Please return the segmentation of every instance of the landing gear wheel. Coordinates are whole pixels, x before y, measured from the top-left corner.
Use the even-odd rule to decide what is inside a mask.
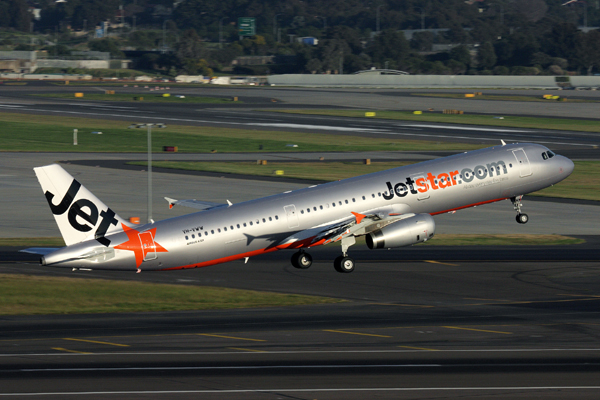
[[[353,259],[347,256],[342,255],[342,256],[337,257],[334,262],[334,266],[335,270],[341,273],[350,273],[354,270],[355,266],[355,263]]]
[[[524,214],[518,214],[516,217],[516,221],[521,224],[523,224],[527,223],[529,219],[528,215],[523,213]]]
[[[312,264],[312,257],[307,253],[300,251],[293,254],[291,260],[292,266],[299,269],[308,269]]]

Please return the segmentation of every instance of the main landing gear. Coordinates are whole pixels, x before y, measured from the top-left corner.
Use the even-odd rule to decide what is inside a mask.
[[[529,218],[527,214],[521,212],[522,203],[521,202],[523,196],[521,195],[522,196],[513,197],[510,199],[512,203],[514,208],[517,212],[516,221],[521,224],[524,224],[528,222]]]
[[[300,250],[292,255],[291,262],[293,267],[300,269],[308,269],[312,264],[312,257],[307,253],[302,250]]]
[[[337,272],[344,273],[350,273],[354,271],[355,266],[355,262],[347,253],[348,248],[356,242],[354,236],[341,239],[342,249],[342,255],[338,257],[334,260],[334,267]],[[312,264],[312,257],[302,249],[292,255],[291,262],[293,267],[300,269],[308,269]]]

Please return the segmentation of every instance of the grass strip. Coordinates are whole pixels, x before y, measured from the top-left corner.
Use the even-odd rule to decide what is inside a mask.
[[[81,92],[85,95],[82,97],[75,97],[73,93],[56,93],[34,94],[30,96],[67,99],[75,101],[109,101],[132,102],[138,101],[149,102],[172,103],[186,103],[213,104],[234,103],[232,98],[201,97],[199,96],[186,96],[182,98],[172,95],[164,98],[162,94],[170,92],[165,92],[160,94],[152,93],[131,94],[121,93],[109,94],[99,93]],[[237,101],[236,104],[244,102]]]
[[[157,161],[152,164],[157,167],[177,169],[262,176],[273,176],[324,181],[333,181],[407,165],[413,164],[409,162],[374,162],[369,165],[363,163],[355,162],[273,163],[263,165],[247,162],[191,162]],[[573,173],[566,179],[558,184],[528,195],[600,201],[600,193],[597,189],[600,185],[600,161],[575,161],[575,168]],[[130,163],[137,165],[147,165],[144,161]],[[284,171],[280,176],[275,171]]]
[[[338,303],[344,300],[314,296],[297,295],[211,287],[148,283],[132,281],[121,281],[94,279],[44,277],[40,276],[0,274],[0,315],[69,314],[147,312],[272,307]]]
[[[545,99],[541,96],[537,97],[533,96],[507,95],[477,95],[474,97],[465,97],[465,94],[451,93],[411,93],[411,96],[447,98],[471,100],[483,100],[506,101],[540,102],[567,101],[571,103],[595,103],[599,102],[595,100],[579,99],[569,99],[565,96],[561,96],[557,99]]]
[[[393,138],[379,139],[356,136],[351,136],[238,129],[214,127],[200,127],[168,124],[166,129],[152,129],[153,152],[161,153],[163,146],[177,146],[179,152],[203,153],[212,152],[311,152],[407,151],[467,150],[485,147],[480,145],[397,139]],[[0,113],[0,151],[59,152],[147,152],[147,129],[126,129],[132,122],[57,116],[45,116],[41,117],[24,114],[10,113]],[[78,145],[73,145],[73,131],[78,128]],[[299,147],[291,147],[287,144],[295,144]]]
[[[365,112],[374,112],[372,110],[281,110],[269,110],[269,112],[278,112],[308,115],[321,115],[345,117],[368,118],[399,120],[415,122],[428,122],[506,127],[538,129],[561,130],[592,132],[600,132],[600,125],[599,121],[594,120],[547,118],[531,117],[519,116],[503,116],[503,119],[496,118],[501,114],[495,116],[466,114],[458,115],[424,111],[421,115],[416,115],[409,111],[375,111],[376,116],[370,117],[366,117]]]
[[[13,247],[64,247],[65,243],[62,237],[33,237],[31,238],[0,238],[0,246]]]

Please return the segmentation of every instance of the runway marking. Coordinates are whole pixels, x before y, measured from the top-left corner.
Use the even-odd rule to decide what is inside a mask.
[[[403,348],[415,350],[435,351],[439,351],[437,349],[423,348],[419,347],[405,346],[399,346],[397,347]]]
[[[222,335],[212,334],[198,334],[196,335],[203,336],[214,337],[232,339],[249,341],[266,342],[266,340],[257,339],[245,338],[235,337]]]
[[[438,261],[432,260],[423,260],[424,262],[438,264],[450,266],[459,266],[458,264],[454,264],[446,263]]]
[[[71,353],[84,354],[93,354],[88,352],[83,352],[79,351],[71,350],[63,348],[58,348],[59,347],[55,348],[51,348],[54,350],[67,352]]]
[[[113,346],[126,347],[130,347],[129,345],[113,343],[109,342],[97,341],[84,339],[70,338],[63,338],[63,340],[76,341],[87,342],[91,343],[109,345]]]
[[[335,330],[324,330],[325,332],[340,333],[356,335],[365,336],[378,337],[387,338],[391,338],[392,336],[381,335],[373,334],[362,333],[345,331]]]
[[[491,300],[494,301],[504,301],[503,305],[527,304],[546,303],[555,303],[572,302],[589,301],[600,300],[600,297],[594,296],[593,297],[572,299],[564,300],[530,300],[526,301],[526,300],[522,301],[500,300]],[[498,303],[473,303],[471,304],[465,304],[462,306],[476,306],[487,305],[500,304]]]
[[[267,351],[262,350],[258,350],[242,348],[230,347],[228,347],[228,349],[244,351],[249,352],[257,352],[264,353]]]
[[[534,386],[528,387],[524,386],[514,387],[509,386],[503,387],[482,387],[420,387],[408,388],[404,387],[400,388],[313,388],[291,389],[266,388],[256,389],[192,390],[167,390],[145,391],[98,391],[76,392],[48,392],[26,393],[0,393],[2,397],[9,396],[18,397],[55,396],[119,396],[128,395],[185,394],[232,394],[255,393],[265,394],[270,393],[293,393],[322,392],[328,393],[343,392],[408,392],[431,391],[439,392],[442,391],[505,391],[509,390],[528,391],[551,390],[600,390],[600,386]]]
[[[451,353],[528,353],[553,352],[600,352],[600,348],[551,348],[529,349],[502,349],[437,349],[438,352]],[[407,349],[405,350],[384,349],[380,350],[328,350],[322,351],[316,350],[304,351],[263,351],[263,354],[271,355],[294,354],[368,354],[391,353],[400,353],[429,351],[431,350],[425,350]],[[237,351],[210,351],[188,352],[114,352],[104,353],[98,352],[87,355],[89,357],[96,356],[103,357],[108,355],[113,356],[138,356],[143,355],[147,356],[196,355],[224,355],[241,354]],[[0,357],[28,357],[32,356],[43,357],[71,356],[75,357],[83,355],[82,353],[60,354],[62,353],[9,353],[5,354],[0,354]]]
[[[509,335],[514,333],[511,332],[496,331],[479,329],[469,328],[460,327],[450,326],[441,326],[444,328],[461,330],[465,330],[482,332],[493,333],[505,334]]]

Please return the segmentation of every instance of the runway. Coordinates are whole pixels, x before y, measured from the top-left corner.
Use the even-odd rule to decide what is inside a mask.
[[[0,395],[52,398],[210,398],[263,399],[268,398],[329,399],[465,397],[542,398],[597,398],[599,392],[600,350],[596,340],[600,333],[598,285],[600,281],[597,245],[594,241],[577,249],[588,253],[590,261],[574,260],[568,248],[561,249],[564,261],[521,260],[518,253],[510,263],[494,259],[503,255],[504,249],[486,248],[488,261],[450,261],[437,258],[445,249],[435,252],[411,247],[418,261],[383,253],[368,257],[365,250],[355,252],[359,265],[353,275],[336,274],[327,258],[338,250],[325,248],[315,253],[315,264],[308,270],[293,270],[284,252],[252,259],[248,265],[238,262],[191,271],[134,274],[96,271],[77,273],[25,263],[1,263],[0,273],[24,273],[149,281],[191,285],[210,285],[331,296],[347,300],[340,304],[286,308],[72,316],[3,317],[0,338]],[[535,256],[544,253],[540,248],[524,249]]]
[[[197,126],[208,126],[266,130],[321,133],[331,135],[357,135],[376,138],[399,138],[494,145],[502,140],[509,142],[533,142],[549,146],[555,150],[584,150],[597,149],[600,144],[600,136],[595,133],[481,126],[468,126],[375,119],[364,119],[279,113],[269,110],[292,108],[313,108],[317,105],[330,108],[374,108],[382,99],[386,99],[384,109],[412,110],[422,102],[442,101],[436,109],[461,109],[465,100],[425,98],[407,95],[395,96],[399,92],[378,91],[310,90],[291,89],[287,90],[262,88],[181,88],[175,89],[187,95],[200,95],[219,98],[239,96],[241,104],[173,104],[141,102],[121,102],[75,101],[63,99],[35,98],[30,95],[41,92],[103,91],[104,89],[89,87],[22,87],[16,92],[13,87],[0,86],[0,111],[59,116],[117,120],[141,123],[148,122]],[[561,115],[552,104],[542,103],[491,101],[478,101],[479,105],[495,111],[489,117],[523,114],[524,109],[531,115],[554,117]],[[568,103],[565,108],[573,109],[564,117],[573,118],[580,116],[576,111],[590,108],[583,118],[597,119],[597,103]],[[119,88],[119,92],[127,92],[138,95],[149,89]],[[577,92],[596,100],[600,95],[596,92]],[[404,102],[394,107],[389,102],[389,98],[401,98]],[[363,103],[350,105],[347,99],[362,99]],[[284,99],[273,102],[273,95]]]
[[[340,253],[337,246],[310,249],[315,261],[309,270],[296,270],[289,265],[290,252],[278,252],[242,261],[194,270],[134,274],[102,271],[76,272],[39,266],[35,256],[19,253],[13,248],[0,249],[0,273],[99,278],[190,285],[204,285],[334,297],[345,301],[332,305],[155,313],[0,317],[0,398],[88,399],[365,399],[497,398],[596,399],[600,393],[600,292],[600,246],[598,205],[593,202],[530,200],[525,196],[525,207],[532,220],[526,225],[517,225],[509,201],[436,216],[437,233],[556,233],[585,237],[586,244],[570,246],[446,247],[417,246],[378,252],[354,245],[350,250],[358,265],[352,275],[335,273],[331,261]],[[145,156],[132,154],[4,153],[0,161],[1,208],[0,237],[59,236],[31,167],[62,160],[64,168],[124,217],[145,215],[145,181],[138,172],[109,165]],[[565,143],[550,146],[576,159],[596,159],[598,135],[567,132],[522,132],[476,131],[451,127],[400,127],[389,121],[356,122],[351,119],[299,117],[234,109],[186,109],[178,110],[145,105],[126,111],[104,105],[72,106],[66,103],[20,97],[15,111],[44,115],[66,115],[70,110],[91,117],[115,118],[111,114],[190,119],[186,124],[212,124],[228,115],[227,126],[259,126],[243,124],[294,124],[288,129],[384,136],[394,130],[420,135],[438,135],[440,140],[481,141],[482,137],[495,140],[510,134],[528,141],[545,140]],[[187,175],[155,171],[155,219],[188,213],[186,209],[169,210],[163,196],[237,202],[307,186],[299,181],[250,180],[246,177]],[[277,154],[245,155],[169,155],[202,159],[319,159],[348,159],[348,154]],[[323,103],[341,91],[279,90],[288,99],[297,94],[295,103]],[[368,154],[370,158],[420,160],[440,157],[444,153],[383,153]],[[391,92],[371,94],[362,91],[351,101],[368,98],[377,103]],[[264,95],[251,106],[262,103],[270,107]],[[9,95],[0,87],[0,97]]]

